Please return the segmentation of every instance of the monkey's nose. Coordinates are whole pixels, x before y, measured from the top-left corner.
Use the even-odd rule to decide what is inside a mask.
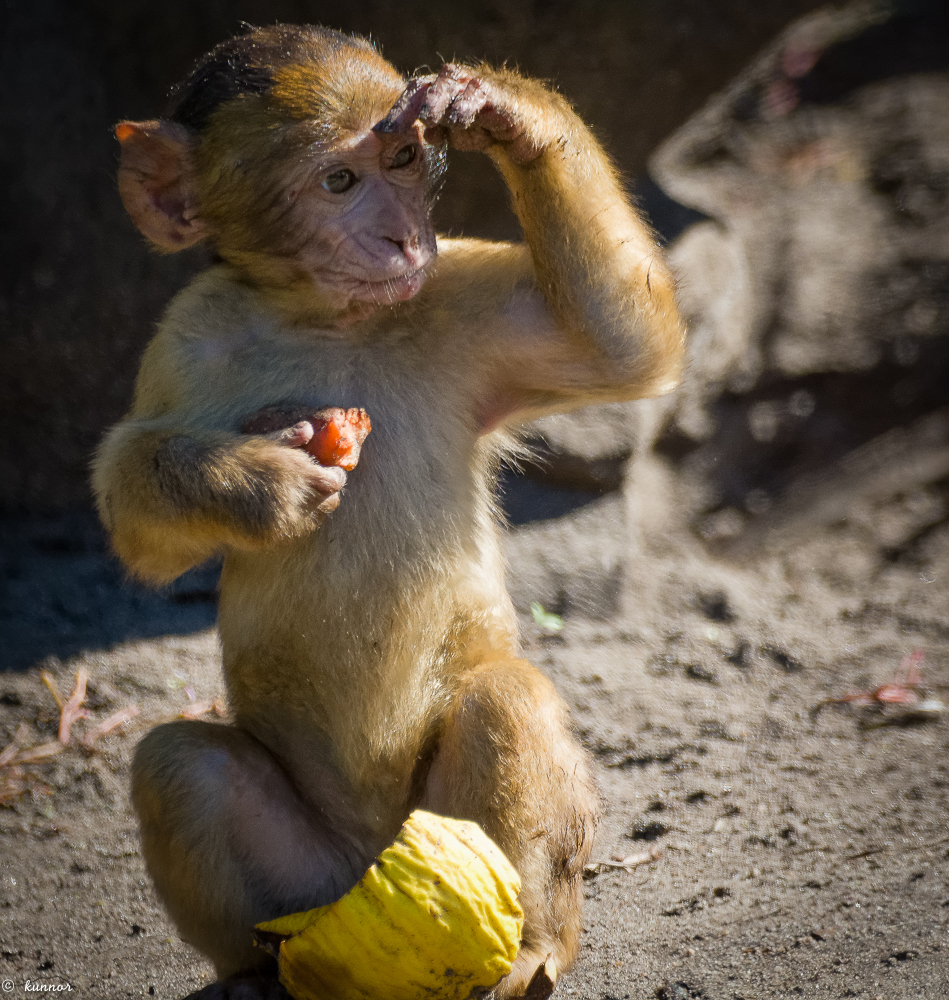
[[[404,253],[408,251],[417,251],[419,248],[419,239],[418,234],[413,234],[405,239],[398,239],[387,237],[388,240],[393,243]]]
[[[410,261],[415,262],[421,255],[420,239],[418,233],[414,233],[409,236],[402,239],[387,237],[386,239],[397,247],[403,256]]]

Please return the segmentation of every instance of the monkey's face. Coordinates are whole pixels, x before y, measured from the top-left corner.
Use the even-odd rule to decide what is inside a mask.
[[[384,93],[364,122],[336,131],[318,118],[280,116],[264,97],[234,100],[217,112],[201,135],[173,122],[122,123],[116,131],[123,145],[119,179],[123,199],[138,228],[161,249],[176,250],[204,239],[262,289],[291,292],[295,311],[328,318],[338,313],[359,318],[377,307],[405,301],[418,293],[437,251],[430,215],[434,147],[425,147],[419,123],[394,134],[376,134],[371,127],[387,110],[392,94]]]
[[[287,208],[278,252],[292,254],[323,300],[340,310],[355,302],[385,305],[407,300],[418,292],[436,255],[436,242],[429,211],[429,181],[420,125],[404,133],[379,136],[368,128],[342,140],[317,155],[304,157],[287,179]]]
[[[443,159],[424,146],[421,124],[411,121],[393,133],[375,134],[371,128],[388,113],[406,85],[402,77],[367,41],[326,29],[279,25],[246,32],[212,49],[177,89],[169,120],[120,123],[116,132],[123,149],[118,181],[124,203],[140,230],[159,247],[170,252],[205,240],[263,291],[291,294],[293,312],[326,318],[364,315],[375,307],[408,300],[419,291],[437,250],[429,210]]]

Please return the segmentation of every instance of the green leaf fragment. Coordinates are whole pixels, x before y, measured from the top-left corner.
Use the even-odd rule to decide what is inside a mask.
[[[538,627],[548,632],[558,632],[562,630],[563,626],[563,620],[561,616],[547,612],[539,602],[531,602],[530,607],[534,620]]]

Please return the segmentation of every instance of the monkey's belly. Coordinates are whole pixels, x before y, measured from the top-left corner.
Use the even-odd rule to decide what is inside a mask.
[[[222,578],[219,620],[228,693],[239,724],[267,745],[291,771],[296,782],[314,798],[354,791],[363,813],[377,812],[388,836],[392,822],[398,827],[420,755],[446,708],[458,678],[474,665],[494,656],[509,656],[515,647],[513,611],[496,573],[467,567],[436,582],[431,579],[410,583],[397,573],[387,579],[380,569],[366,586],[355,576],[349,583],[329,571],[314,574],[309,552],[229,555]]]

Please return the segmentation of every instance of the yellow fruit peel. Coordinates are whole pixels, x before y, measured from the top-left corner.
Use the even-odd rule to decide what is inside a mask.
[[[357,885],[345,896],[330,905],[257,925],[263,934],[284,938],[279,949],[280,981],[295,1000],[418,1000],[463,1000],[476,991],[487,991],[509,972],[519,949],[524,914],[517,900],[521,880],[506,857],[477,824],[415,810],[392,845],[384,851]]]

